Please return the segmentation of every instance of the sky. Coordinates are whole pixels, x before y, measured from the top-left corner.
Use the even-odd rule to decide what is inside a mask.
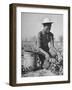
[[[49,18],[53,23],[51,29],[51,31],[54,35],[55,40],[58,40],[61,35],[62,37],[63,31],[63,15],[61,14],[57,14],[43,13],[36,13],[22,12],[21,15],[21,37],[23,41],[25,38],[29,38],[29,39],[34,36],[38,37],[37,36],[38,34],[42,29],[43,28],[42,23],[44,18]]]

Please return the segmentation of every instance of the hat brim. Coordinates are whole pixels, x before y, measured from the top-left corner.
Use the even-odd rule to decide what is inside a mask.
[[[44,24],[51,24],[55,22],[44,22],[46,23],[41,23]]]

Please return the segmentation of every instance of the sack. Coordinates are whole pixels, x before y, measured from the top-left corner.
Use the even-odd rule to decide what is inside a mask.
[[[36,62],[34,58],[34,55],[31,55],[34,53],[28,52],[24,52],[24,58],[22,60],[22,65],[24,69],[25,72],[33,71],[36,67]]]
[[[55,48],[51,48],[50,47],[49,52],[53,58],[54,57],[57,55],[56,49],[55,51]]]

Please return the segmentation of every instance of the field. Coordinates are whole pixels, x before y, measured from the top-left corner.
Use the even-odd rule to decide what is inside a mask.
[[[46,68],[41,69],[41,61],[39,57],[38,56],[38,52],[37,54],[35,50],[36,44],[36,42],[30,41],[23,41],[22,44],[22,55],[21,64],[22,62],[21,69],[21,73],[22,77],[33,77],[37,76],[35,77],[40,76],[52,76],[59,75],[63,75],[63,48],[62,50],[63,46],[62,43],[59,41],[55,41],[55,43],[54,43],[56,48],[59,52],[59,56],[58,54],[55,58],[50,58],[49,61],[45,61],[44,63]]]

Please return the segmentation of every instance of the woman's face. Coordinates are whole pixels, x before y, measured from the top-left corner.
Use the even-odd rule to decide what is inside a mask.
[[[47,24],[45,25],[44,26],[44,31],[47,33],[49,33],[51,28],[51,24]]]

